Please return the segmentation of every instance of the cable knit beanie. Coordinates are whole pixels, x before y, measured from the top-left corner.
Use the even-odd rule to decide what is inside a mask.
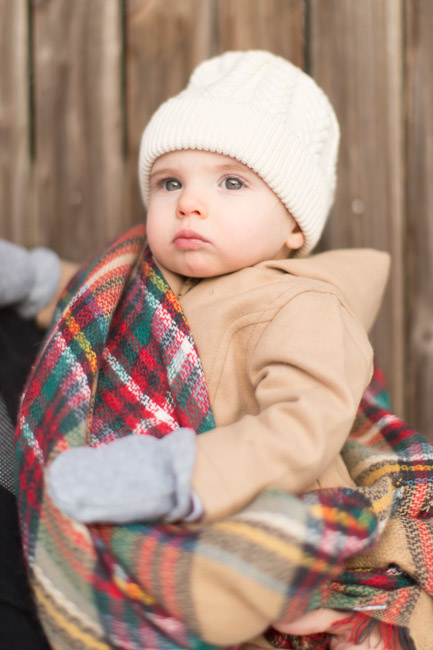
[[[175,150],[194,149],[216,152],[237,159],[255,171],[275,193],[297,221],[305,236],[305,243],[300,253],[305,255],[315,246],[321,234],[334,198],[339,132],[338,122],[329,100],[313,79],[285,59],[265,51],[232,51],[203,62],[193,71],[186,89],[160,106],[151,119],[142,136],[139,159],[139,181],[144,203],[148,204],[149,190],[149,177],[153,163],[161,155]]]

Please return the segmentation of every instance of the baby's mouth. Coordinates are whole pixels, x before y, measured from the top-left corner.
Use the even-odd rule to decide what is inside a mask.
[[[193,250],[201,247],[209,242],[203,236],[196,232],[192,230],[187,229],[183,229],[176,234],[173,240],[173,244],[178,248],[184,250]]]

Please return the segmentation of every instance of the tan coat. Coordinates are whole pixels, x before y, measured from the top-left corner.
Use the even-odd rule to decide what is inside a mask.
[[[238,511],[265,487],[275,486],[298,494],[314,487],[353,485],[339,453],[350,430],[361,397],[371,377],[373,353],[366,332],[371,327],[380,305],[388,273],[389,255],[371,250],[340,250],[321,254],[308,258],[264,262],[231,274],[202,280],[186,280],[163,269],[164,274],[179,299],[190,326],[201,358],[216,422],[216,429],[199,435],[193,485],[204,506],[206,520],[211,521]]]

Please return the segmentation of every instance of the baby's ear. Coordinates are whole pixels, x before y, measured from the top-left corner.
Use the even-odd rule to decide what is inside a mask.
[[[291,230],[285,243],[286,247],[290,250],[298,250],[304,245],[305,241],[305,237],[303,232],[299,226],[295,221]]]

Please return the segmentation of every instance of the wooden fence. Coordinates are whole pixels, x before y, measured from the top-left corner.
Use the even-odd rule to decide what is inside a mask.
[[[202,59],[228,49],[265,48],[282,55],[307,70],[328,93],[339,117],[342,133],[338,193],[333,214],[323,238],[322,247],[371,246],[391,251],[393,260],[391,280],[381,315],[373,334],[378,359],[387,374],[395,410],[433,438],[433,220],[433,1],[423,0],[0,0],[0,235],[27,245],[42,243],[54,247],[61,255],[74,260],[84,259],[122,229],[144,218],[137,187],[136,166],[139,138],[144,125],[160,102],[183,87],[193,67]]]

